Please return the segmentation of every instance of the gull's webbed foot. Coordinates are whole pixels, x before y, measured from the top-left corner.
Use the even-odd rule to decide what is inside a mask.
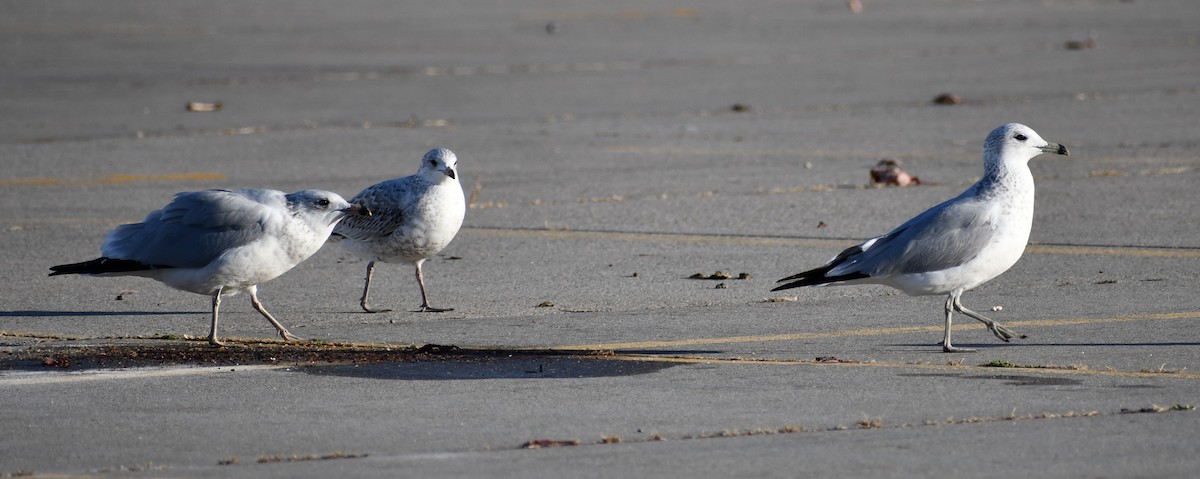
[[[299,341],[303,339],[297,336],[284,329],[278,331],[280,336],[280,337],[286,341]]]
[[[987,324],[988,328],[995,336],[1004,341],[1008,342],[1012,339],[1016,338],[1021,339],[1025,339],[1027,336],[1010,329],[994,321]]]
[[[970,348],[963,348],[954,346],[950,344],[941,343],[944,353],[972,353],[976,352],[976,349]]]

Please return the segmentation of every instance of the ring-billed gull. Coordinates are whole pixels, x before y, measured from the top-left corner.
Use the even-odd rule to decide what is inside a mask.
[[[1027,244],[1031,229],[1034,209],[1034,181],[1027,161],[1043,153],[1070,155],[1063,145],[1045,141],[1029,127],[1014,122],[994,129],[984,142],[984,173],[981,179],[958,196],[931,208],[884,235],[869,239],[840,253],[826,265],[778,280],[785,283],[772,291],[805,286],[831,284],[883,284],[900,290],[910,295],[948,295],[945,305],[945,329],[942,344],[944,352],[964,352],[973,350],[954,347],[951,342],[951,313],[956,311],[983,322],[993,334],[1006,342],[1015,337],[1025,337],[961,305],[960,298],[963,293],[1005,272],[1019,260]]]
[[[453,152],[444,148],[435,148],[425,154],[416,174],[375,184],[365,189],[353,198],[352,202],[369,207],[374,214],[371,218],[349,218],[335,227],[331,240],[340,242],[345,249],[358,256],[368,260],[366,276],[360,306],[365,312],[385,312],[390,310],[373,310],[369,303],[369,293],[376,262],[413,264],[422,300],[419,312],[445,312],[453,309],[430,307],[423,278],[422,264],[449,244],[460,228],[465,215],[465,196],[457,176],[457,158]]]
[[[257,285],[280,276],[318,251],[339,221],[348,216],[370,215],[370,211],[358,205],[352,205],[335,193],[318,190],[306,190],[290,194],[268,189],[214,190],[178,193],[168,205],[147,215],[143,222],[121,225],[106,235],[100,259],[51,267],[50,275],[79,274],[102,276],[132,275],[152,278],[177,289],[212,296],[212,318],[208,341],[214,345],[222,344],[217,337],[218,313],[221,297],[247,292],[254,308],[268,320],[285,340],[299,340],[265,310],[257,297]]]

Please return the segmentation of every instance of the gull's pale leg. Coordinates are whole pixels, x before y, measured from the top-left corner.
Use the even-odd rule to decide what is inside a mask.
[[[416,262],[415,272],[422,298],[422,304],[417,312],[443,312],[452,311],[454,308],[436,308],[429,305],[428,303],[425,285],[423,280],[422,267],[423,259]]]
[[[369,302],[368,298],[371,284],[375,268],[375,260],[371,260],[367,266],[367,272],[365,278],[365,284],[360,302],[360,306],[365,312],[372,313],[388,312],[392,309],[373,309],[369,306]]]
[[[950,293],[947,299],[945,306],[945,323],[944,338],[942,344],[944,352],[948,353],[971,352],[975,352],[975,349],[954,347],[951,342],[951,335],[952,313],[960,295],[962,294],[962,290],[955,290]]]
[[[208,341],[211,345],[218,346],[223,346],[224,344],[218,340],[216,334],[218,322],[218,313],[221,300],[220,298],[223,287],[219,287],[213,296],[212,301],[212,316],[210,329],[210,333],[208,337]]]
[[[280,323],[267,312],[257,297],[257,286],[250,286],[247,290],[251,298],[252,306],[270,322],[277,330],[280,336],[285,340],[298,340],[302,339],[291,333]]]
[[[973,318],[983,322],[994,335],[1003,341],[1008,342],[1013,338],[1019,338],[1023,339],[1027,337],[1004,326],[999,323],[962,306],[959,297],[955,296],[953,299],[953,305],[956,310]]]

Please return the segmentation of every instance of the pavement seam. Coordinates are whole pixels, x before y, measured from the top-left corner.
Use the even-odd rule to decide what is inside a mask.
[[[617,353],[612,355],[594,356],[598,358],[613,360],[661,362],[672,362],[686,364],[714,364],[804,366],[899,368],[994,374],[1001,371],[1028,373],[1052,376],[1061,375],[1074,375],[1137,378],[1155,378],[1200,380],[1200,373],[1188,373],[1172,371],[1123,371],[1112,369],[1096,370],[1073,366],[977,366],[957,364],[907,363],[870,361],[837,360],[765,359],[734,357],[728,358],[680,355],[674,356],[657,356],[628,353]]]
[[[645,436],[627,440],[618,436],[600,435],[600,439],[594,442],[584,442],[577,439],[565,440],[537,439],[528,441],[516,449],[536,449],[579,446],[596,446],[629,443],[665,442],[687,440],[761,436],[770,436],[813,433],[840,432],[855,430],[891,430],[976,424],[1009,423],[1038,420],[1113,417],[1132,414],[1151,414],[1195,411],[1195,406],[1188,404],[1176,404],[1167,407],[1155,405],[1137,409],[1123,408],[1114,412],[1100,412],[1096,410],[1083,411],[1049,412],[1021,415],[1014,413],[1007,416],[971,416],[964,418],[927,419],[922,424],[902,423],[892,425],[884,424],[881,418],[872,418],[865,415],[856,421],[854,428],[843,424],[832,426],[809,428],[792,425],[774,428],[727,429],[717,432],[704,432],[668,437],[653,431]]]

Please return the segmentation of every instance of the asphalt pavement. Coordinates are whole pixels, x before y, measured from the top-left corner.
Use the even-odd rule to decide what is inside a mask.
[[[0,476],[267,477],[1194,477],[1200,473],[1200,330],[1200,195],[1200,64],[1199,3],[1182,0],[945,1],[859,2],[477,2],[0,1],[0,262],[8,278],[0,306]],[[49,266],[95,258],[105,232],[163,205],[178,191],[238,187],[330,189],[348,197],[372,183],[414,173],[422,154],[435,145],[455,150],[470,207],[458,238],[424,267],[431,302],[452,312],[416,313],[420,299],[410,266],[381,265],[371,301],[394,312],[369,314],[357,309],[365,263],[333,245],[258,291],[268,310],[305,342],[284,346],[242,295],[223,301],[221,329],[234,343],[219,350],[204,345],[210,300],[141,278],[47,277]],[[883,286],[807,288],[770,293],[775,280],[812,267],[962,191],[980,176],[983,137],[1004,122],[1023,122],[1073,155],[1032,160],[1038,195],[1031,244],[1013,269],[963,296],[963,303],[1029,336],[1004,344],[970,318],[956,317],[955,343],[979,352],[945,355],[940,349],[943,297],[908,297]],[[901,160],[920,186],[872,187],[868,172],[883,157]],[[188,111],[194,101],[217,111]]]

